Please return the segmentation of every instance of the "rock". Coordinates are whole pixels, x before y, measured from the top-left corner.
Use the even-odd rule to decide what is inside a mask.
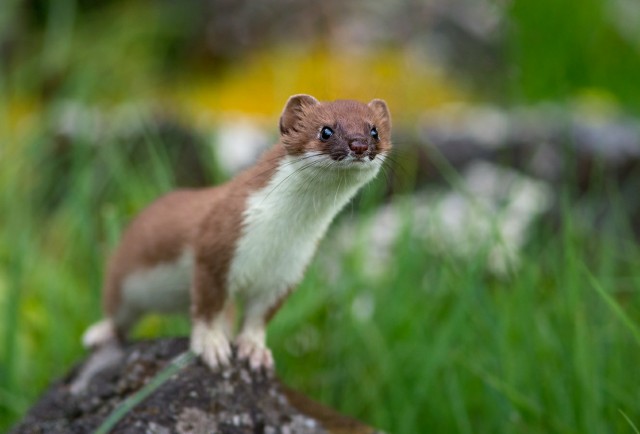
[[[624,176],[630,167],[637,168],[640,163],[640,120],[613,109],[594,108],[595,103],[583,103],[574,107],[555,104],[541,104],[533,106],[517,107],[506,110],[490,106],[456,104],[426,113],[419,126],[419,147],[426,152],[430,166],[421,168],[424,173],[433,173],[438,171],[432,155],[441,155],[450,165],[459,170],[470,162],[479,159],[497,162],[511,166],[532,176],[551,182],[560,181],[573,171],[580,186],[587,190],[594,174],[598,170],[610,177]]]
[[[459,104],[425,113],[418,129],[417,143],[406,149],[417,163],[416,185],[420,187],[455,183],[458,173],[464,173],[471,166],[480,161],[496,164],[553,186],[552,205],[545,216],[552,225],[559,227],[563,219],[561,193],[566,194],[572,203],[580,204],[586,211],[580,224],[597,228],[619,226],[622,217],[640,241],[640,197],[637,193],[640,188],[640,120],[615,107],[596,100],[577,102],[572,105],[548,104],[512,108],[507,110],[496,107]],[[615,200],[625,207],[614,206]]]
[[[172,375],[145,399],[129,410],[110,432],[115,433],[175,433],[186,434],[209,433],[297,433],[304,434],[327,433],[375,433],[375,430],[316,402],[282,384],[279,380],[263,372],[253,372],[243,363],[236,361],[232,366],[221,371],[212,372],[198,360],[188,363]],[[111,353],[109,361],[97,352],[93,354],[50,388],[11,432],[15,434],[30,433],[93,433],[106,418],[126,400],[133,396],[151,381],[158,381],[158,374],[179,356],[187,351],[188,341],[184,337],[131,343],[115,356]],[[95,364],[103,366],[96,370]]]

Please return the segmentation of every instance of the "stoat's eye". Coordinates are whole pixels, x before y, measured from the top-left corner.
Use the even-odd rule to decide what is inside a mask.
[[[326,141],[327,140],[334,134],[334,131],[330,128],[326,126],[323,126],[320,132],[320,137],[321,139]]]
[[[379,136],[376,127],[374,127],[370,130],[370,134],[375,140],[379,140]]]

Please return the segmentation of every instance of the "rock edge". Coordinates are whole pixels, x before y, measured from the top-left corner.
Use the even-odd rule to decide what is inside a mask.
[[[147,398],[128,412],[110,432],[115,433],[199,434],[204,433],[255,434],[298,433],[302,434],[329,433],[341,434],[345,433],[368,434],[376,431],[362,423],[314,401],[265,374],[251,371],[245,364],[238,362],[219,372],[212,372],[197,360],[189,364],[163,384]],[[10,432],[14,434],[57,433],[87,433],[95,431],[120,403],[137,392],[176,357],[188,349],[188,341],[184,337],[129,343],[117,358],[84,379],[81,392],[73,393],[72,386],[82,377],[87,375],[88,367],[95,356],[90,356],[49,388],[18,425]]]

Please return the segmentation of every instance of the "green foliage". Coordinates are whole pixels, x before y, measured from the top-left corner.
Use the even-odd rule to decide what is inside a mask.
[[[484,273],[482,256],[465,261],[435,254],[409,237],[397,241],[389,274],[375,281],[367,277],[366,268],[377,265],[358,263],[358,250],[334,259],[342,265],[338,275],[329,277],[326,269],[316,262],[303,284],[271,326],[271,341],[282,377],[312,395],[390,432],[554,432],[577,433],[631,432],[629,421],[639,421],[640,415],[637,404],[640,375],[631,368],[640,348],[637,334],[640,303],[637,290],[640,278],[634,265],[640,258],[640,249],[632,242],[620,244],[616,230],[593,234],[589,228],[574,228],[571,222],[585,219],[571,206],[564,211],[564,230],[558,233],[542,226],[524,254],[523,267],[508,278],[495,278]],[[370,318],[358,313],[364,296],[374,305]]]
[[[334,247],[329,236],[302,284],[270,326],[269,337],[280,373],[289,384],[347,413],[392,432],[555,432],[578,433],[630,432],[640,419],[637,405],[640,375],[637,369],[640,277],[640,252],[624,223],[624,205],[614,192],[608,196],[616,218],[595,233],[588,215],[567,188],[562,212],[561,232],[540,223],[523,255],[522,267],[509,277],[497,278],[485,273],[483,256],[464,260],[433,251],[405,233],[397,241],[387,264],[365,263],[363,252],[371,247],[366,231],[353,233],[360,242],[344,253]],[[100,316],[99,291],[104,259],[127,221],[146,203],[175,186],[169,156],[155,150],[143,160],[132,158],[136,149],[121,149],[116,142],[94,149],[81,142],[71,144],[63,170],[57,171],[41,155],[47,134],[35,131],[26,147],[12,149],[10,157],[0,160],[0,311],[0,426],[5,427],[17,419],[50,381],[64,372],[83,354],[79,338],[83,330]],[[152,317],[139,327],[137,336],[188,333],[187,320]],[[369,218],[383,193],[381,177],[342,218]],[[138,147],[163,150],[159,137],[150,132]],[[66,187],[55,203],[44,201],[63,181]],[[373,279],[370,271],[385,265],[386,273]],[[408,208],[405,223],[411,225],[412,216]]]
[[[604,94],[636,112],[640,111],[640,87],[635,84],[640,70],[640,33],[636,31],[632,36],[624,27],[637,26],[637,3],[596,0],[517,0],[512,2],[509,11],[509,36],[508,40],[513,100],[539,101],[572,98],[582,93],[595,91]],[[628,6],[627,15],[621,7]]]
[[[328,241],[321,245],[320,258],[330,256],[333,262],[315,261],[301,286],[272,323],[269,338],[281,374],[288,383],[341,410],[391,432],[552,432],[583,433],[630,432],[640,418],[637,404],[640,374],[635,367],[640,345],[637,338],[640,308],[638,263],[640,252],[624,225],[615,222],[595,233],[582,208],[566,199],[562,211],[562,232],[540,223],[524,254],[522,267],[513,275],[501,279],[485,274],[483,256],[464,260],[432,251],[405,233],[397,241],[383,277],[371,278],[370,269],[383,265],[364,262],[362,252],[371,247],[365,232],[353,234],[361,242],[343,254]],[[0,427],[15,421],[52,379],[64,373],[83,353],[79,342],[82,331],[99,317],[99,291],[104,259],[128,219],[150,200],[175,186],[168,157],[160,153],[141,163],[112,144],[89,152],[82,143],[74,143],[63,173],[52,176],[36,150],[44,138],[35,133],[30,146],[12,150],[11,160],[1,159],[0,224],[0,337]],[[140,326],[137,336],[188,333],[187,320],[152,318]],[[357,206],[348,209],[344,218],[367,218],[379,202],[383,190],[378,183],[367,190]],[[47,204],[35,199],[47,196],[63,178],[67,187],[57,204]],[[623,222],[624,206],[612,193],[610,205]],[[152,133],[141,146],[163,149]],[[407,209],[406,221],[409,226],[412,216]]]

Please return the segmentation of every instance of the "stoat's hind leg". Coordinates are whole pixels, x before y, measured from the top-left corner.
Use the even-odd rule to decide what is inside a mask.
[[[124,355],[122,347],[122,333],[113,318],[108,317],[89,327],[82,336],[82,342],[85,348],[93,350],[77,373],[70,386],[70,391],[74,394],[82,393],[87,387],[95,375],[105,369],[116,365],[121,362]]]
[[[113,328],[110,320],[106,319],[95,324],[86,331],[83,337],[83,344],[93,350],[76,374],[69,387],[72,394],[78,394],[84,392],[89,384],[96,374],[108,368],[114,367],[121,363],[124,356],[124,352],[116,334],[112,332]]]
[[[109,312],[104,319],[94,324],[87,329],[82,338],[83,345],[88,349],[93,349],[102,347],[108,344],[120,344],[124,341],[132,327],[137,323],[141,316],[141,311],[130,306],[121,306],[119,310],[112,316]]]
[[[92,349],[104,346],[111,343],[117,343],[119,340],[117,329],[114,320],[111,318],[106,318],[89,327],[82,336],[82,342],[85,348]]]

